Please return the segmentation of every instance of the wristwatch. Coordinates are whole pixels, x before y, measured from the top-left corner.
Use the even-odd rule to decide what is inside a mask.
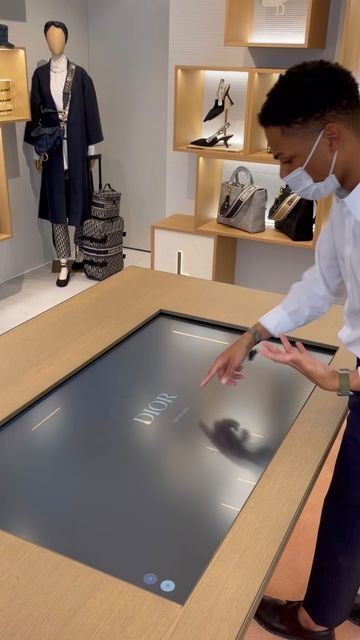
[[[253,336],[254,340],[254,347],[262,341],[262,339],[259,333],[255,327],[251,327],[246,331],[249,333]]]
[[[338,396],[349,396],[353,395],[353,393],[350,389],[350,385],[349,378],[350,370],[348,369],[340,369],[338,370],[339,376],[339,389],[337,393]]]

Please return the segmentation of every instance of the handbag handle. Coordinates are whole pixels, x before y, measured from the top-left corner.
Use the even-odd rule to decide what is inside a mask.
[[[112,188],[110,183],[106,183],[104,187],[100,190],[103,192],[107,192],[106,191],[117,193],[115,189]]]
[[[234,185],[236,186],[240,186],[245,183],[240,183],[238,177],[240,173],[244,173],[245,174],[247,178],[247,182],[249,185],[253,185],[254,183],[253,177],[250,171],[244,166],[240,166],[235,169],[231,175],[229,182],[229,183]]]

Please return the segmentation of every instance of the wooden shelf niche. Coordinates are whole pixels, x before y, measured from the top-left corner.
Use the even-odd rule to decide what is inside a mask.
[[[0,151],[0,240],[8,239],[12,236],[11,221],[11,217],[3,142],[2,126],[12,123],[26,121],[30,119],[30,112],[28,82],[25,48],[16,48],[10,49],[4,48],[0,48],[0,108]],[[9,113],[4,112],[8,102],[9,108]]]
[[[225,23],[225,33],[224,42],[226,46],[253,47],[308,48],[325,48],[326,42],[330,3],[330,0],[227,0]]]
[[[345,10],[344,22],[340,46],[339,58],[339,62],[353,73],[358,83],[360,82],[360,40],[359,36],[360,26],[360,4],[359,0],[347,0]]]
[[[29,120],[30,116],[29,99],[28,82],[25,50],[22,48],[16,48],[12,49],[0,48],[0,85],[2,80],[9,80],[11,88],[12,113],[8,115],[0,115],[0,124],[11,123]]]
[[[195,153],[199,156],[222,159],[245,159],[249,161],[271,163],[275,162],[266,149],[266,138],[257,120],[257,115],[269,90],[275,83],[282,70],[276,69],[234,68],[176,66],[175,71],[174,150]],[[214,105],[219,82],[222,78],[231,84],[230,95],[235,105],[231,106],[226,99],[226,110],[214,119],[204,123],[205,116]],[[200,138],[208,138],[225,124],[227,119],[231,125],[226,133],[234,135],[229,142],[229,149],[220,144],[211,148],[188,146],[193,141]]]
[[[234,239],[234,240],[243,239],[279,245],[310,249],[314,249],[321,228],[327,218],[328,206],[328,201],[321,201],[318,206],[313,241],[303,242],[295,242],[276,229],[273,222],[267,219],[267,214],[277,195],[282,184],[277,168],[261,164],[245,165],[252,172],[255,184],[265,187],[268,192],[268,197],[266,217],[266,228],[264,232],[256,233],[250,233],[217,223],[216,218],[219,205],[221,186],[222,182],[229,180],[231,174],[239,163],[207,158],[198,158],[197,169],[197,184],[195,205],[194,226],[197,232],[207,233]]]
[[[9,239],[12,235],[10,208],[7,177],[4,153],[2,127],[0,127],[0,240],[4,240]]]

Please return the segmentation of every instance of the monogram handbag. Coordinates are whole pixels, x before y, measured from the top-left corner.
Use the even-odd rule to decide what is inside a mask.
[[[63,92],[63,110],[60,116],[60,123],[55,126],[43,126],[43,120],[49,123],[53,122],[58,116],[58,112],[51,109],[42,109],[42,117],[37,128],[30,134],[34,139],[34,148],[36,152],[40,157],[40,162],[43,163],[49,159],[49,154],[61,146],[64,138],[67,115],[67,110],[71,94],[71,90],[76,67],[73,63],[69,62],[68,66],[67,75]]]
[[[110,219],[119,216],[120,210],[121,193],[114,190],[108,182],[103,188],[93,192],[92,201],[91,216],[98,219]]]
[[[218,223],[230,226],[251,233],[257,233],[265,230],[265,216],[267,197],[267,189],[254,185],[252,175],[246,167],[240,166],[232,173],[229,181],[222,184],[217,219]],[[239,173],[245,174],[247,182],[246,184],[239,181]]]
[[[313,238],[313,227],[315,218],[314,211],[314,201],[302,198],[291,191],[290,187],[286,185],[280,192],[269,212],[268,218],[275,222],[275,228],[282,232],[294,241],[311,241]]]

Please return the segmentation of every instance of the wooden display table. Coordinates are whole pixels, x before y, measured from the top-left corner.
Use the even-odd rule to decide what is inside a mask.
[[[124,640],[235,640],[243,635],[326,458],[346,413],[346,400],[316,388],[304,406],[289,433],[225,538],[185,605],[181,606],[71,560],[2,532],[0,536],[0,572],[1,636],[13,640],[113,640],[117,638]],[[162,311],[234,327],[247,327],[282,299],[280,295],[136,268],[129,269],[12,330],[0,337],[0,386],[1,390],[0,425],[14,415]],[[342,308],[337,306],[321,319],[296,332],[296,337],[309,341],[339,347],[336,336],[342,322]],[[340,347],[333,361],[334,367],[354,367],[354,358]]]

